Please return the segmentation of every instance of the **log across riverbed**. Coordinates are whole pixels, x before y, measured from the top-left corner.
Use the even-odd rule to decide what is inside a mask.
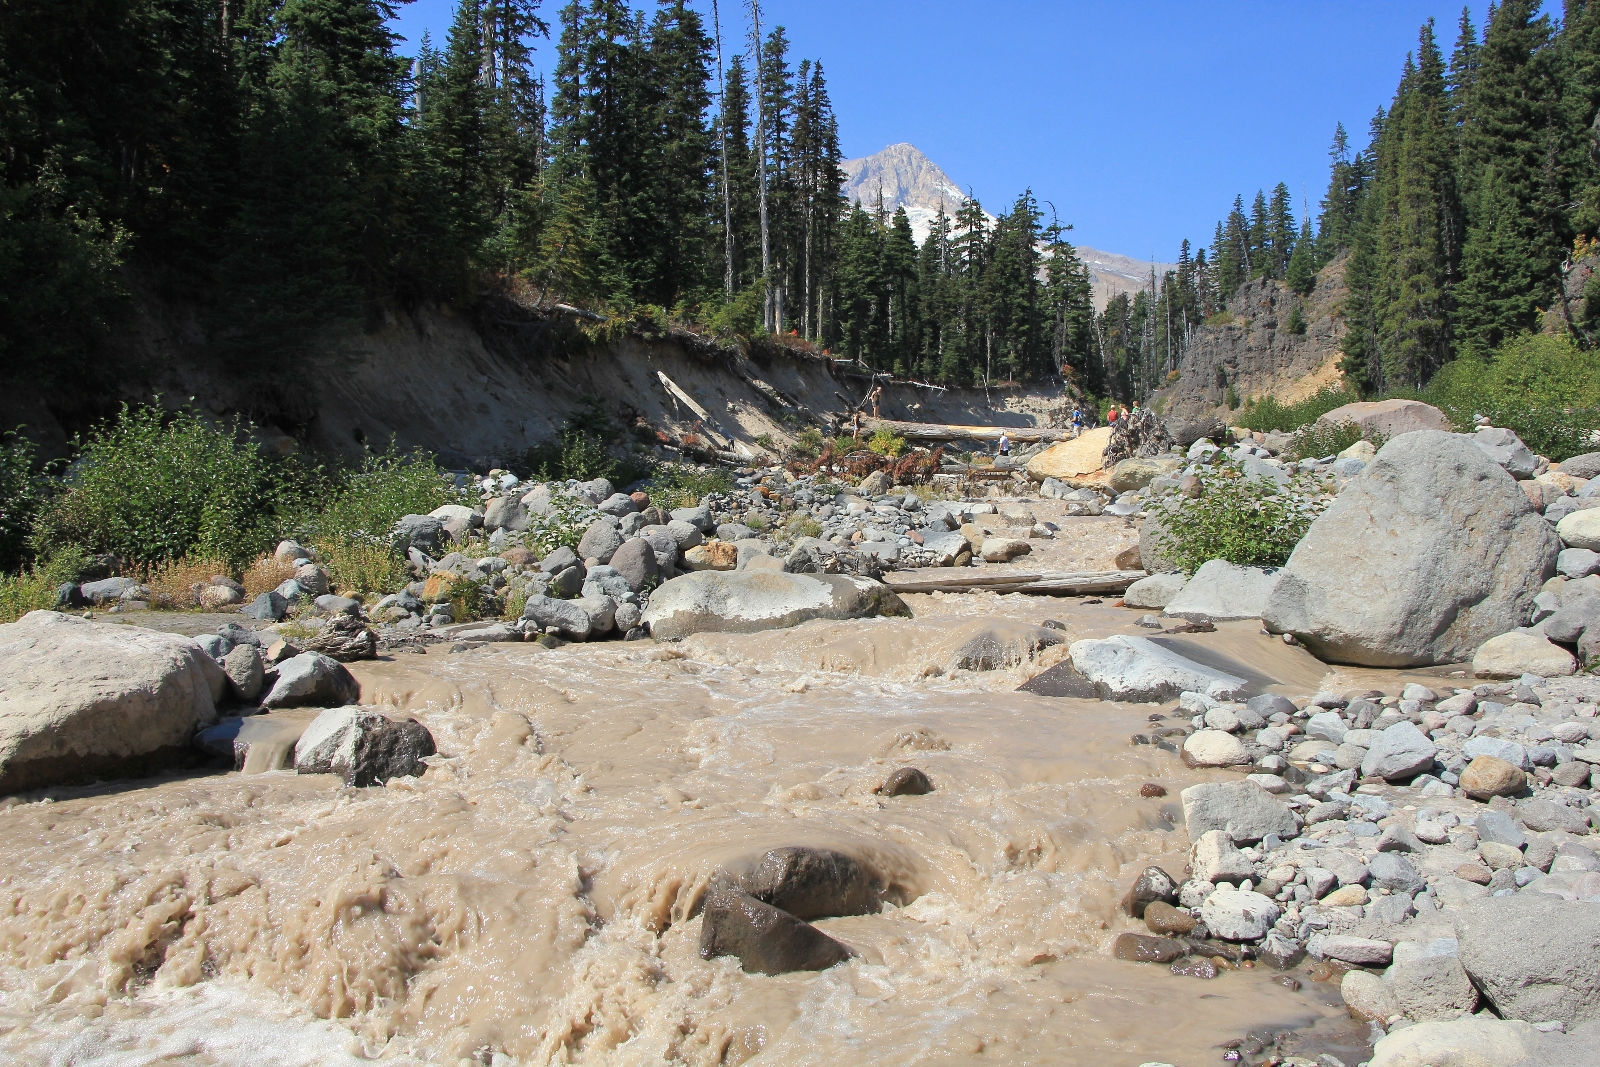
[[[1057,442],[1071,437],[1069,430],[1030,426],[1005,427],[905,422],[877,419],[866,419],[863,427],[869,432],[885,429],[909,440],[930,441],[963,440],[998,441],[1003,434],[1015,443]]]
[[[1086,572],[1052,572],[1004,569],[999,567],[970,568],[937,567],[908,569],[884,573],[882,580],[898,593],[963,592],[983,590],[997,593],[1014,592],[1059,596],[1082,595],[1121,594],[1135,581],[1147,576],[1144,570],[1129,570]]]

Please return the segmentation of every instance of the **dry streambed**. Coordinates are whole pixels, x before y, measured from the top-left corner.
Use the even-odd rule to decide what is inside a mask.
[[[1176,798],[1181,787],[1231,774],[1187,769],[1170,751],[1129,742],[1153,708],[1014,693],[1014,687],[1065,655],[1040,624],[1053,612],[1072,638],[1110,633],[1128,617],[1109,608],[1019,597],[917,597],[918,618],[812,623],[781,633],[699,636],[677,645],[495,646],[357,665],[365,703],[419,718],[439,745],[426,775],[373,789],[347,789],[333,775],[209,774],[71,791],[0,810],[3,1048],[22,1059],[66,1062],[319,1063],[373,1056],[397,1062],[601,1062],[940,1063],[992,1059],[1061,1063],[1212,1062],[1221,1046],[1297,1029],[1300,1041],[1344,1051],[1354,1038],[1333,983],[1304,980],[1296,990],[1265,967],[1233,969],[1209,983],[1109,957],[1115,936],[1142,927],[1118,905],[1130,881],[1150,863],[1181,872],[1189,844]],[[815,926],[853,954],[824,972],[747,975],[733,958],[701,959],[702,903],[714,878],[789,845],[845,853],[872,872],[884,901],[878,912],[816,919]],[[918,797],[877,792],[891,772],[910,765],[927,773],[934,791]],[[1162,783],[1169,796],[1142,796],[1146,783]]]

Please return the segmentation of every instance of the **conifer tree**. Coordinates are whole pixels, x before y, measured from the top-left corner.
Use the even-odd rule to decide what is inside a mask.
[[[1302,223],[1301,235],[1295,245],[1285,272],[1285,281],[1290,289],[1302,295],[1307,295],[1313,290],[1316,280],[1316,270],[1313,251],[1314,243],[1308,219]]]

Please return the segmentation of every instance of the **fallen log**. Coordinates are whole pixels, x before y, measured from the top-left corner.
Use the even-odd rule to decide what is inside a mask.
[[[1053,572],[1014,570],[996,567],[970,568],[935,568],[912,568],[883,574],[883,581],[898,593],[991,591],[999,593],[1012,592],[1059,596],[1117,594],[1123,593],[1134,582],[1147,575],[1144,570],[1126,570],[1091,572]]]
[[[1070,438],[1069,430],[1028,426],[1010,427],[976,426],[906,422],[878,419],[866,419],[863,424],[867,432],[885,429],[909,440],[943,441],[967,439],[985,441],[998,441],[1003,434],[1016,443],[1056,442]]]

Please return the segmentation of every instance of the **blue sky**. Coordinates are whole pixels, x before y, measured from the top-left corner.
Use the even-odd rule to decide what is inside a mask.
[[[795,56],[823,61],[847,156],[866,155],[895,142],[913,142],[994,212],[1028,187],[1055,207],[1077,243],[1141,258],[1173,259],[1181,238],[1204,244],[1235,195],[1284,182],[1315,211],[1327,179],[1327,144],[1341,119],[1359,146],[1376,107],[1387,106],[1422,22],[1432,15],[1445,55],[1453,48],[1461,5],[1449,0],[1302,0],[1298,2],[1160,2],[1156,0],[1026,2],[1022,0],[763,0],[763,22],[785,25]],[[401,10],[402,51],[413,54],[424,27],[442,44],[455,0],[416,0]],[[738,0],[720,2],[725,45],[744,31],[744,5]],[[549,69],[554,47],[540,41],[540,67]],[[546,0],[544,15],[553,25],[562,0]],[[1480,31],[1485,1],[1469,4]],[[695,3],[709,14],[710,0]]]

